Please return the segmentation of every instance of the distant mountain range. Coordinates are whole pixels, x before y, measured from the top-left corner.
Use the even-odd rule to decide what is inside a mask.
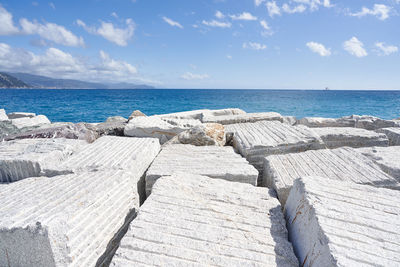
[[[56,79],[48,77],[24,73],[8,73],[0,72],[0,88],[26,88],[49,89],[153,89],[154,87],[147,85],[143,84],[121,83],[96,83],[77,80],[67,79]]]

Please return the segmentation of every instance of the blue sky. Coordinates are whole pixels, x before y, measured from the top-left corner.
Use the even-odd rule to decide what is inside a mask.
[[[26,72],[62,78],[72,78],[93,81],[148,83],[160,88],[249,88],[282,89],[319,89],[327,87],[338,89],[400,89],[400,18],[400,0],[359,0],[350,1],[340,0],[127,0],[85,0],[53,1],[0,0],[0,70],[14,72]]]

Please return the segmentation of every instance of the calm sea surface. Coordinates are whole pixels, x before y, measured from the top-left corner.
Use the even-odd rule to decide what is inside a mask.
[[[103,121],[108,117],[118,115],[128,117],[132,111],[138,109],[148,115],[176,112],[197,109],[216,109],[234,107],[240,108],[248,112],[255,112],[274,111],[286,115],[292,115],[298,117],[310,116],[337,117],[354,114],[362,115],[367,114],[387,119],[400,118],[400,91],[340,91],[332,90],[326,91],[304,90],[176,90],[172,89],[158,90],[29,90],[0,89],[0,108],[4,108],[7,112],[22,111],[46,115],[51,121],[90,122],[98,122]]]

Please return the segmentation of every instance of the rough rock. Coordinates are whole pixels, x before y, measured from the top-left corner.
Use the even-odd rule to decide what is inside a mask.
[[[246,112],[240,109],[236,108],[227,108],[229,109],[211,110],[205,109],[181,112],[166,114],[156,115],[157,117],[164,118],[186,119],[190,119],[201,120],[205,116],[215,116],[234,115],[245,114]]]
[[[396,179],[400,182],[400,146],[393,146],[389,147],[377,147],[361,148],[356,150],[361,153],[373,161],[386,173],[390,175]]]
[[[285,214],[291,242],[302,266],[308,267],[313,266],[400,266],[400,235],[399,228],[400,207],[398,203],[400,196],[400,191],[382,189],[345,182],[331,181],[327,184],[326,179],[317,177],[306,177],[295,181],[285,207]]]
[[[234,115],[230,115],[216,116],[214,115],[210,116],[204,115],[202,119],[203,124],[204,123],[217,123],[225,125],[229,124],[242,123],[251,122],[264,121],[262,120],[269,121],[275,120],[278,121],[283,122],[283,117],[279,113],[273,112],[265,112],[263,113],[249,113]]]
[[[103,170],[116,170],[135,171],[139,170],[144,172],[160,151],[160,145],[157,139],[153,138],[134,138],[110,136],[103,136],[95,141],[95,142],[85,147],[77,153],[63,162],[60,167],[61,169],[72,170],[75,172],[79,172]]]
[[[205,123],[207,124],[202,124],[194,127],[179,134],[171,139],[167,144],[189,144],[197,146],[209,146],[211,145],[224,146],[226,142],[224,126],[220,124],[214,123]]]
[[[17,181],[28,177],[49,176],[54,175],[54,170],[57,169],[61,162],[78,151],[85,146],[86,142],[77,140],[59,139],[26,139],[22,140],[19,140],[3,142],[0,143],[0,183],[8,183]]]
[[[93,142],[97,139],[99,135],[95,132],[87,128],[84,123],[79,123],[75,124],[71,123],[54,123],[50,124],[46,124],[42,125],[37,128],[30,130],[25,131],[17,130],[19,131],[12,130],[10,134],[2,138],[6,140],[41,138],[58,138],[75,139],[84,140],[89,143]],[[21,130],[27,130],[25,128]]]
[[[387,128],[384,128],[376,130],[376,132],[380,133],[384,133],[388,137],[390,146],[400,146],[400,127],[391,127]]]
[[[327,149],[282,155],[274,155],[266,157],[264,165],[263,185],[267,186],[276,190],[283,206],[285,202],[295,179],[304,176],[318,176],[325,177],[327,186],[329,186],[331,180],[336,180],[351,181],[355,183],[372,185],[378,187],[385,187],[400,190],[400,185],[398,181],[389,175],[385,173],[371,160],[364,156],[355,149],[346,147],[330,150]]]
[[[400,122],[395,120],[387,120],[381,119],[377,117],[364,115],[363,116],[353,115],[349,117],[352,118],[356,120],[356,122],[355,127],[370,130],[376,130],[381,128],[396,127],[400,127]]]
[[[146,194],[150,194],[152,186],[159,177],[174,174],[172,173],[180,172],[204,175],[214,178],[222,179],[230,181],[246,183],[256,185],[258,174],[257,170],[238,154],[235,153],[232,147],[204,146],[180,145],[166,145],[161,151],[152,164],[146,174]]]
[[[9,119],[4,109],[0,109],[0,121],[7,121]]]
[[[160,118],[164,121],[168,123],[173,126],[186,129],[191,129],[189,128],[195,127],[202,124],[200,120],[190,119],[184,119],[166,118]]]
[[[304,125],[310,127],[355,127],[355,119],[351,119],[350,117],[345,118],[332,118],[312,117],[305,117],[297,121],[297,124]]]
[[[32,118],[36,116],[36,114],[34,113],[18,112],[13,112],[8,114],[7,114],[9,119],[27,118]]]
[[[115,250],[122,233],[135,215],[139,204],[139,197],[136,188],[136,184],[142,173],[135,173],[119,171],[110,171],[108,172],[96,172],[77,174],[62,175],[49,178],[45,177],[29,178],[13,183],[0,185],[0,246],[1,255],[0,260],[0,266],[95,266],[108,258]]]
[[[191,127],[187,127],[187,124],[184,123],[179,125],[174,125],[165,121],[159,117],[153,116],[149,117],[136,117],[129,121],[129,123],[125,126],[124,131],[124,136],[141,137],[151,137],[158,138],[162,144],[166,142],[176,135],[182,132]]]
[[[297,118],[293,116],[283,116],[283,120],[282,122],[290,125],[293,126],[297,123]]]
[[[345,127],[323,127],[321,128],[312,128],[313,131],[320,136],[324,143],[327,148],[336,148],[346,146],[357,148],[357,147],[378,146],[389,146],[389,141],[387,137],[384,133],[378,133],[371,131],[359,128]]]
[[[108,121],[103,123],[89,124],[85,124],[86,127],[90,130],[94,132],[99,136],[109,135],[116,136],[124,136],[124,130],[126,125],[127,125],[126,121]]]
[[[134,118],[137,117],[142,117],[140,116],[146,117],[146,115],[139,110],[134,110],[136,111],[133,111],[129,117],[128,121],[129,121]]]
[[[19,133],[20,133],[21,130],[16,127],[12,124],[10,120],[6,120],[2,121],[0,119],[0,141],[4,140],[7,136],[12,135]]]
[[[114,116],[112,117],[106,118],[108,119],[104,122],[108,123],[112,123],[117,122],[127,123],[128,121],[129,120],[121,116]]]
[[[47,117],[43,115],[37,115],[39,116],[31,117],[25,117],[14,119],[11,120],[12,124],[19,129],[30,127],[38,127],[45,124],[49,124],[51,123]]]
[[[283,215],[279,203],[272,192],[267,189],[200,176],[187,174],[178,174],[171,177],[162,177],[156,183],[152,194],[141,207],[138,216],[131,224],[112,260],[111,266],[247,266],[278,266],[282,267],[299,266],[298,261],[288,240],[288,236]]]
[[[319,136],[315,134],[312,130],[304,126],[292,126],[275,121],[261,121],[254,123],[234,124],[225,126],[227,132],[233,134],[233,146],[254,166],[258,169],[262,176],[263,162],[263,157],[274,154],[282,154],[294,152],[299,152],[311,149],[318,149],[322,148],[322,141]],[[261,175],[260,177],[259,184],[261,181]]]

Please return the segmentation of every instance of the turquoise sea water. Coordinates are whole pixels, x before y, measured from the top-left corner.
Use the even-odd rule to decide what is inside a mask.
[[[22,111],[47,115],[51,121],[90,122],[98,122],[103,121],[108,117],[118,115],[128,117],[132,111],[138,109],[148,115],[176,112],[197,109],[216,109],[234,107],[240,108],[248,112],[255,112],[274,111],[286,115],[292,115],[300,118],[306,116],[338,117],[346,115],[356,114],[360,115],[367,114],[387,119],[400,118],[400,91],[343,91],[331,90],[327,91],[305,90],[185,90],[179,89],[135,90],[43,90],[29,89],[25,90],[0,89],[0,108],[4,108],[7,112]]]

